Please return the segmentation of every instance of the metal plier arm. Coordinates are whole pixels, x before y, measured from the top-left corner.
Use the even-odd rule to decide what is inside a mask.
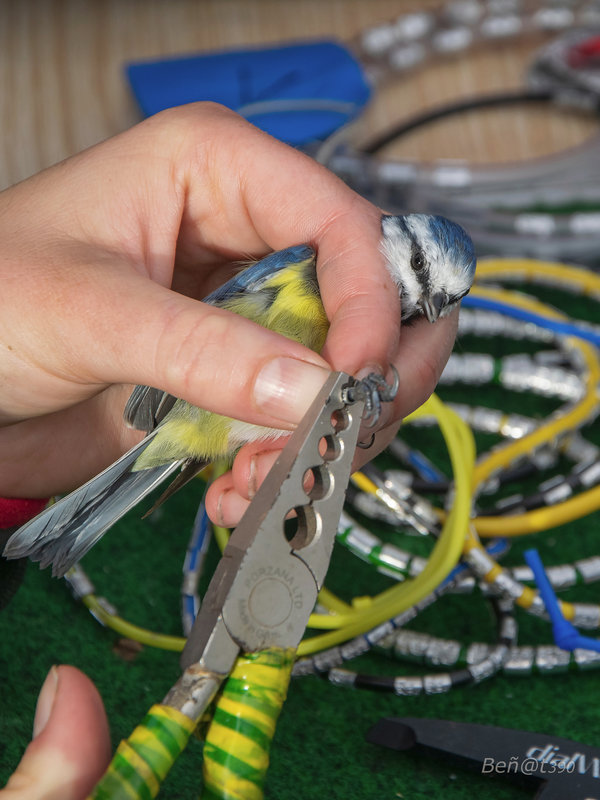
[[[327,572],[367,398],[356,380],[344,373],[332,373],[270,471],[229,540],[209,586],[181,658],[183,673],[161,704],[153,707],[142,724],[120,746],[107,772],[92,794],[94,798],[131,797],[136,790],[154,798],[166,773],[185,744],[222,683],[232,669],[239,654],[274,648],[295,651],[302,637]],[[160,765],[156,763],[156,750],[159,744],[169,753]],[[293,532],[285,526],[291,511]],[[127,779],[128,787],[118,787]]]

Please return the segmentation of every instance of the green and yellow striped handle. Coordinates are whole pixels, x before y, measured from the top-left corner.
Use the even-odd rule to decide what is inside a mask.
[[[126,740],[122,740],[105,774],[87,800],[148,800],[157,796],[162,782],[173,764],[185,747],[196,726],[194,722],[176,709],[156,703],[150,710],[142,722]]]
[[[212,719],[205,737],[203,771],[204,790],[201,796],[202,800],[261,800],[269,761],[269,751],[278,717],[286,697],[295,655],[294,649],[274,648],[256,653],[240,656],[221,690]]]
[[[278,717],[286,697],[295,654],[294,650],[275,648],[239,657],[216,702],[214,713],[205,738],[203,771],[204,785],[202,800],[260,800],[263,796],[263,788],[269,761],[269,752]],[[150,800],[158,795],[162,781],[186,745],[197,724],[178,710],[164,704],[155,704],[128,739],[121,742],[105,774],[87,800]]]

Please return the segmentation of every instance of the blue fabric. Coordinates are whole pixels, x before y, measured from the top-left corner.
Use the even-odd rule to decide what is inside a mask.
[[[227,51],[128,64],[126,68],[127,77],[143,113],[148,116],[167,108],[200,100],[215,101],[242,113],[254,124],[278,138],[295,146],[325,138],[358,113],[369,99],[370,89],[360,65],[345,47],[333,41],[312,41],[274,47]],[[304,108],[253,113],[251,107],[246,114],[245,107],[271,101],[303,101]]]

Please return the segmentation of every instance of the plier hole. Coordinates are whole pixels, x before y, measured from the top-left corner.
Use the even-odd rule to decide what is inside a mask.
[[[284,524],[284,535],[293,550],[300,550],[310,545],[322,531],[322,520],[320,515],[311,504],[305,506],[299,506],[293,509],[294,515],[287,518]]]

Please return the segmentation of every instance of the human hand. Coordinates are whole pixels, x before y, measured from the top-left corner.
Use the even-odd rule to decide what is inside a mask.
[[[311,160],[262,133],[232,113],[205,103],[165,112],[0,194],[0,266],[3,312],[0,316],[0,483],[0,494],[7,496],[42,496],[67,491],[100,471],[140,437],[122,423],[122,409],[133,383],[151,384],[204,408],[263,425],[290,428],[299,421],[330,369],[383,371],[393,360],[401,376],[400,393],[393,407],[385,409],[373,453],[389,438],[400,418],[420,404],[433,389],[453,344],[456,320],[448,317],[432,326],[419,320],[399,336],[399,299],[379,252],[380,212]],[[318,279],[331,326],[322,356],[232,314],[195,302],[230,276],[233,262],[301,242],[311,243],[318,251]],[[254,447],[239,453],[234,473],[216,482],[207,501],[210,514],[221,522],[233,525],[274,455],[260,455]],[[256,394],[263,368],[285,356],[282,384]]]
[[[81,671],[69,666],[51,668],[41,690],[36,709],[33,738],[17,768],[0,794],[0,800],[83,800],[102,776],[112,756],[108,725],[101,698],[91,681]]]

